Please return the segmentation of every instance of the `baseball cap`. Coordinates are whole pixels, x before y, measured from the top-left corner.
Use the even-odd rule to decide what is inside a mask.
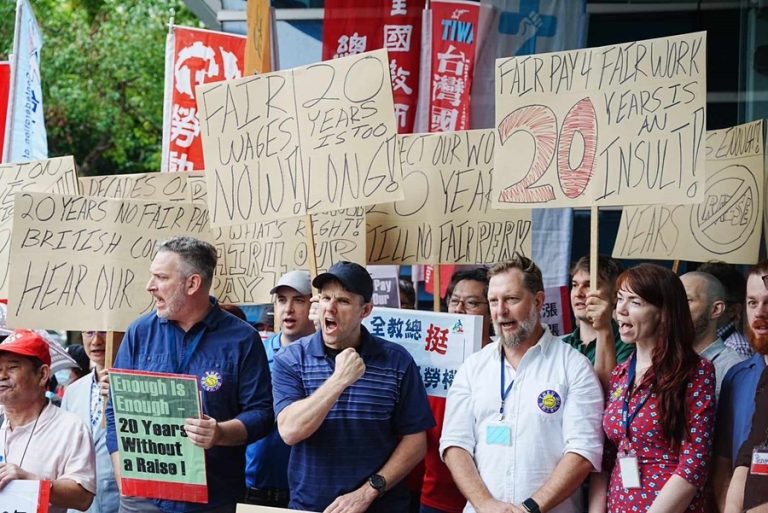
[[[312,295],[312,289],[311,276],[309,272],[305,270],[295,270],[284,274],[278,281],[276,285],[270,290],[270,294],[275,294],[279,288],[284,286],[292,288],[303,295]]]
[[[0,351],[12,353],[24,356],[39,358],[45,365],[51,366],[51,355],[48,343],[42,335],[30,330],[19,329],[12,332],[4,342],[0,344]]]
[[[373,281],[368,271],[362,266],[356,263],[345,261],[334,263],[327,272],[319,274],[313,281],[312,285],[319,289],[330,280],[336,280],[340,282],[344,288],[350,292],[361,295],[366,303],[371,301],[373,290]]]

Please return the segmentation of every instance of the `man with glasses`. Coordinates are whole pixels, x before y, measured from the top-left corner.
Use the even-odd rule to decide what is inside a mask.
[[[753,356],[733,366],[726,375],[722,383],[718,407],[715,442],[715,460],[713,470],[714,488],[720,511],[724,511],[724,504],[732,469],[740,448],[748,438],[755,409],[755,397],[758,383],[768,361],[768,260],[764,260],[751,268],[746,281],[746,294],[747,336],[755,352]],[[746,480],[744,470],[732,478]]]
[[[448,468],[442,461],[439,454],[439,442],[442,430],[446,403],[445,398],[429,396],[428,399],[437,423],[435,427],[427,431],[427,451],[424,461],[424,476],[421,494],[421,513],[461,513],[467,501],[456,486]],[[447,304],[449,313],[458,314],[480,315],[483,317],[482,340],[482,347],[491,342],[490,333],[491,322],[487,299],[488,283],[488,275],[485,266],[475,269],[459,270],[454,273],[447,289]]]
[[[105,375],[105,365],[106,331],[84,331],[82,335],[84,349],[93,366],[93,370],[68,386],[62,402],[62,409],[76,414],[83,422],[90,433],[94,443],[96,454],[96,478],[97,492],[88,513],[116,513],[120,507],[119,491],[115,478],[110,455],[106,445],[106,429],[102,426],[103,404],[100,381]]]
[[[426,446],[425,430],[435,425],[426,398],[425,388],[414,360],[404,347],[371,335],[361,323],[372,311],[373,281],[365,268],[352,262],[337,262],[328,271],[317,276],[312,284],[320,290],[319,319],[321,330],[283,348],[275,356],[273,367],[274,408],[281,437],[292,449],[289,465],[290,508],[305,511],[329,511],[349,513],[388,513],[407,511],[409,494],[402,480],[423,457]]]
[[[615,259],[600,255],[598,259],[598,282],[595,290],[590,282],[590,256],[583,256],[575,263],[571,271],[572,276],[570,297],[571,305],[577,325],[575,330],[561,339],[576,349],[590,360],[604,388],[608,386],[612,372],[618,363],[622,363],[634,352],[634,347],[623,342],[619,336],[618,325],[612,318],[615,302],[615,288],[616,280],[623,269]]]

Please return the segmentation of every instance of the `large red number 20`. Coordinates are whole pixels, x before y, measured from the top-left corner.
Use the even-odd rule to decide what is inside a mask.
[[[533,186],[542,178],[549,166],[557,148],[557,171],[560,188],[567,197],[572,199],[581,195],[589,184],[593,174],[597,143],[597,121],[594,106],[589,98],[584,98],[575,104],[566,115],[561,128],[558,142],[557,129],[557,121],[553,111],[545,105],[532,105],[520,108],[510,113],[499,125],[500,141],[502,145],[507,139],[518,132],[529,133],[534,141],[534,157],[526,175],[520,180],[501,191],[499,201],[511,203],[540,203],[555,200],[554,188],[548,184]],[[576,168],[571,168],[569,156],[576,132],[582,135],[584,147],[581,161]],[[498,177],[498,166],[495,174]]]

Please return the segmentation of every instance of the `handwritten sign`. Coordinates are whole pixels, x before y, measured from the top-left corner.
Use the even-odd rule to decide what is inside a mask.
[[[12,513],[48,513],[50,506],[50,499],[51,481],[23,480],[18,479],[9,481],[0,492],[0,511]]]
[[[294,69],[201,86],[197,89],[212,225],[219,226],[246,224],[403,199],[401,170],[397,156],[396,126],[387,51],[379,50]]]
[[[482,338],[482,316],[454,314],[374,307],[371,315],[364,319],[363,323],[371,334],[401,345],[407,349],[418,366],[428,395],[445,398],[458,369],[468,356],[481,348]]]
[[[496,59],[496,121],[500,146],[495,156],[496,170],[491,192],[494,208],[503,208],[681,203],[696,203],[704,199],[704,141],[706,121],[706,32],[579,50]]]
[[[508,259],[518,251],[529,255],[531,251],[531,210],[521,210],[512,212],[492,209],[490,200],[495,144],[494,130],[475,130],[452,133],[407,135],[400,137],[400,156],[406,197],[402,201],[369,207],[367,214],[367,251],[369,264],[457,263],[462,264],[490,264]]]
[[[271,290],[283,274],[291,270],[309,268],[305,218],[291,218],[266,222],[224,227],[212,228],[213,243],[217,247],[219,258],[218,265],[214,278],[214,293],[222,302],[240,304],[261,304],[272,302]],[[312,215],[315,243],[315,253],[319,272],[325,272],[335,261],[346,260],[365,265],[365,215],[362,208],[351,208],[325,213]],[[205,205],[207,200],[207,185],[192,173],[186,173],[190,181],[188,189],[194,202]]]
[[[110,369],[110,391],[115,417],[115,427],[118,440],[120,468],[123,495],[203,503],[207,503],[208,499],[204,449],[192,443],[183,428],[186,418],[200,418],[201,409],[196,376]]]
[[[80,193],[85,196],[94,196],[110,198],[170,201],[188,201],[190,196],[187,179],[183,173],[137,173],[139,174],[109,175],[90,177],[79,177]]]
[[[145,289],[156,244],[175,235],[188,235],[207,240],[211,238],[207,210],[204,206],[186,203],[154,202],[21,192],[16,194],[11,246],[8,325],[48,329],[125,331],[132,321],[153,308],[153,300]]]
[[[14,210],[13,195],[19,191],[38,192],[47,192],[63,194],[78,194],[78,185],[74,157],[69,156],[17,164],[10,164],[0,165],[0,297],[8,298],[8,275],[11,232]]]
[[[765,172],[763,120],[726,129],[707,132],[705,146],[707,159],[705,195],[703,202],[695,205],[668,204],[624,207],[613,252],[614,258],[649,259],[676,259],[690,261],[720,260],[735,264],[753,264],[758,262],[763,213]]]

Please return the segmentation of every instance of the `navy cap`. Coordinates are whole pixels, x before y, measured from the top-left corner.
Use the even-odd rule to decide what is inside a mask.
[[[373,281],[368,271],[362,266],[356,263],[345,261],[334,263],[327,272],[319,274],[313,281],[312,285],[320,290],[328,281],[333,280],[339,281],[347,291],[363,296],[365,304],[370,302],[373,294]]]

